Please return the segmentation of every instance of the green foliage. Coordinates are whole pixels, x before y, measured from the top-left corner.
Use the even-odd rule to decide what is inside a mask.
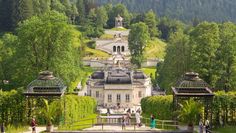
[[[15,73],[16,77],[13,80],[23,85],[27,84],[35,78],[38,74],[38,72],[45,70],[50,70],[54,72],[56,77],[60,77],[68,84],[72,81],[76,80],[79,76],[80,60],[80,56],[81,34],[77,31],[70,25],[67,22],[67,17],[57,12],[53,11],[54,12],[49,12],[42,15],[33,17],[23,22],[20,26],[17,31],[18,39],[19,43],[16,47],[16,52],[15,56],[18,57],[16,61],[17,67],[15,68],[16,72]]]
[[[26,107],[27,103],[26,99],[23,95],[23,90],[22,88],[20,89],[9,91],[4,91],[0,90],[0,123],[4,122],[6,126],[10,125],[19,126],[26,123],[27,114],[27,110]]]
[[[44,99],[43,98],[44,106],[43,105],[42,109],[39,110],[39,114],[46,120],[47,125],[52,125],[52,122],[56,116],[61,115],[59,114],[60,110],[60,109],[57,108],[60,107],[60,103],[59,105],[57,101],[52,102],[49,106],[49,104],[48,100]]]
[[[186,22],[190,22],[195,19],[202,21],[206,20],[207,21],[215,21],[219,22],[230,21],[236,21],[236,13],[235,15],[236,9],[235,10],[236,3],[232,0],[207,0],[209,1],[203,0],[97,0],[98,5],[103,4],[111,3],[114,4],[121,3],[125,5],[130,11],[131,12],[142,13],[151,9],[157,14],[162,17],[164,16],[168,16],[170,18],[181,20]]]
[[[160,35],[161,33],[160,37],[161,39],[168,40],[171,34],[175,32],[181,31],[183,30],[185,26],[181,21],[175,20],[170,19],[166,17],[164,17],[160,19],[160,21],[158,25],[158,29],[160,30]]]
[[[141,22],[139,23],[134,24],[131,26],[131,30],[129,34],[128,41],[129,44],[128,44],[131,55],[131,63],[132,63],[138,66],[139,69],[141,66],[141,64],[144,59],[144,51],[148,41],[149,41],[150,37],[149,33],[148,32],[148,28],[146,24]]]
[[[216,23],[212,23],[204,22],[200,24],[190,33],[191,44],[193,45],[192,48],[191,56],[192,60],[192,64],[191,68],[196,72],[200,73],[203,79],[209,84],[214,86],[218,78],[215,71],[217,70],[215,69],[216,63],[216,59],[215,61],[216,56],[216,52],[220,45],[219,42],[219,28],[217,24]]]
[[[131,15],[128,11],[126,7],[127,6],[123,6],[125,5],[119,3],[119,4],[116,5],[112,7],[113,8],[109,11],[111,12],[108,12],[108,20],[107,24],[109,28],[111,28],[115,27],[115,17],[117,17],[119,15],[124,18],[124,27],[128,28],[130,24],[131,16]]]
[[[215,67],[219,76],[219,78],[216,85],[217,88],[221,88],[227,91],[235,89],[234,86],[236,85],[234,81],[235,81],[236,75],[235,67],[236,67],[235,63],[236,61],[236,45],[235,47],[236,39],[236,28],[235,24],[228,22],[227,22],[220,25],[219,26],[220,30],[219,35],[220,33],[220,44],[221,44],[216,53],[216,61],[217,67]]]
[[[0,13],[0,32],[1,30],[6,31],[10,31],[15,29],[19,22],[21,22],[29,18],[33,15],[33,5],[32,0],[10,0],[6,1],[2,0],[1,2],[0,0],[0,11],[3,13]],[[7,27],[4,27],[5,26]]]
[[[119,31],[126,31],[127,29],[123,27],[119,27],[117,28],[113,28],[110,30]]]
[[[145,14],[144,22],[148,27],[149,33],[151,38],[156,37],[157,37],[159,33],[158,33],[157,29],[156,25],[157,26],[156,16],[154,12],[151,10]]]
[[[177,80],[187,71],[189,71],[190,57],[191,49],[190,51],[189,40],[189,36],[183,33],[183,31],[179,31],[172,34],[171,34],[166,50],[166,55],[164,59],[164,64],[162,64],[160,69],[159,74],[158,81],[161,88],[165,89],[170,93],[171,86],[174,86]]]
[[[191,99],[187,101],[183,101],[185,102],[182,104],[180,104],[180,108],[181,107],[179,111],[178,112],[178,117],[181,121],[186,123],[190,125],[192,125],[197,122],[199,115],[202,114],[203,110],[203,108],[201,104],[197,102],[192,99]]]
[[[11,68],[12,68],[13,63],[15,62],[12,58],[13,55],[15,50],[14,45],[18,44],[17,43],[17,37],[11,34],[5,33],[0,40],[0,82],[1,80],[0,85],[2,85],[2,89],[7,90],[5,89],[9,89],[6,84],[3,87],[3,80],[10,80],[11,76],[14,72]],[[10,83],[7,85],[12,85],[11,80]]]
[[[220,125],[220,120],[223,124],[224,125],[234,125],[236,121],[235,115],[236,107],[236,92],[230,92],[226,93],[222,91],[218,91],[220,92],[216,92],[213,100],[213,104],[212,108],[213,112],[213,121],[212,121],[214,125]]]
[[[168,95],[166,96],[153,96],[144,98],[141,100],[141,104],[142,110],[144,115],[149,117],[151,114],[155,114],[153,115],[156,116],[157,119],[165,120],[169,120],[172,119],[173,111],[173,109],[172,95]]]
[[[222,133],[234,133],[236,131],[236,127],[234,126],[227,126],[223,127],[218,127],[214,129],[213,128],[213,132]]]
[[[78,96],[74,95],[65,95],[60,101],[62,109],[60,110],[62,111],[61,113],[63,117],[63,119],[65,123],[61,123],[62,125],[66,124],[68,127],[68,124],[71,124],[89,116],[93,114],[94,114],[96,107],[96,100],[90,97],[85,96],[83,97]],[[64,106],[65,104],[65,108]]]
[[[144,53],[145,58],[155,58],[164,59],[166,52],[166,48],[167,44],[163,41],[157,38],[153,38],[153,39],[148,41],[147,44],[146,48],[145,49],[145,55]]]
[[[65,130],[67,131],[76,130],[76,131],[91,127],[92,127],[92,125],[96,123],[97,114],[92,114],[88,116],[79,120],[78,122],[75,122],[70,125],[65,126],[65,125],[59,127],[59,130],[65,131]]]
[[[92,49],[88,47],[86,47],[85,50],[85,55],[84,59],[97,58],[102,58],[106,59],[110,57],[111,56],[107,53],[100,50],[94,49]]]

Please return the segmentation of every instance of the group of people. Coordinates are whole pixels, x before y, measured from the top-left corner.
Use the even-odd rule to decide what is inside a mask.
[[[122,117],[122,130],[124,130],[126,126],[126,125],[130,125],[131,123],[131,109],[128,109],[125,116],[124,114]]]
[[[209,132],[210,128],[210,124],[208,119],[206,119],[205,124],[205,126],[203,123],[202,118],[199,122],[199,133],[203,133],[204,131],[204,125],[205,127],[205,131],[206,133],[210,133],[210,130]]]
[[[131,123],[131,111],[132,110],[128,109],[126,115],[123,115],[122,118],[122,129],[124,130],[126,126],[126,125],[130,125]],[[136,109],[135,115],[136,125],[137,127],[141,127],[142,126],[141,119],[141,111],[139,108],[137,111]],[[151,115],[150,120],[150,128],[152,129],[156,127],[156,122],[155,117],[152,113]]]

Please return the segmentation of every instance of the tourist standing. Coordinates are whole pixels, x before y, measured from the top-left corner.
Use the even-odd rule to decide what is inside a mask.
[[[1,125],[1,133],[5,133],[4,124],[3,122]]]
[[[135,114],[136,121],[137,127],[140,127],[141,125],[140,114],[140,110],[138,109]]]
[[[32,129],[32,133],[36,133],[36,124],[37,126],[35,118],[32,118],[31,125]]]
[[[127,111],[126,117],[127,123],[129,126],[131,123],[131,110],[130,107]]]
[[[125,130],[126,124],[126,115],[123,115],[122,118],[122,130]]]
[[[155,128],[156,124],[155,118],[153,114],[151,114],[150,121],[150,126],[152,128],[150,129]]]
[[[203,124],[202,119],[200,119],[199,124],[199,133],[203,133]]]
[[[209,120],[207,118],[205,122],[206,133],[209,133],[210,125]]]

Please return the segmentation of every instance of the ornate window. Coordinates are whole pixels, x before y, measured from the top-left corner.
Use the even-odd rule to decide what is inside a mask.
[[[108,102],[112,102],[112,95],[110,94],[108,94]]]
[[[99,98],[99,91],[96,91],[96,98]]]
[[[117,94],[117,102],[121,102],[121,95],[119,94]]]
[[[142,91],[139,91],[138,94],[139,98],[143,97],[142,96]]]
[[[126,102],[130,102],[130,95],[128,94],[125,95],[126,99]]]

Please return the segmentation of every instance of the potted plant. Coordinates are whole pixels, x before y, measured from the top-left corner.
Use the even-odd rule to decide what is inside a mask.
[[[44,103],[44,107],[41,109],[41,113],[40,113],[46,121],[46,131],[48,132],[52,132],[53,130],[53,126],[52,121],[53,121],[55,117],[57,112],[57,108],[55,103],[51,103],[49,106],[48,100],[44,99],[43,98]]]
[[[188,130],[192,132],[194,131],[194,122],[196,122],[198,118],[198,116],[202,113],[203,109],[203,108],[197,101],[196,103],[193,99],[189,99],[191,100],[186,101],[182,104],[180,104],[181,109],[180,110],[179,112],[178,110],[178,118],[183,122],[187,123],[188,125]]]

